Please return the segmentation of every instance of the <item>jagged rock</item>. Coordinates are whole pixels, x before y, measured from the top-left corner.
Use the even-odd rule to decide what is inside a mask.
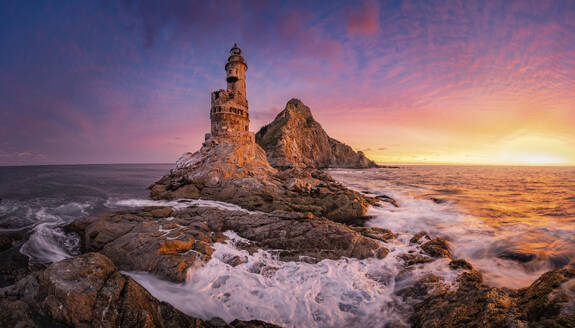
[[[428,295],[430,291],[439,287],[443,287],[440,282],[440,280],[436,275],[430,274],[420,279],[416,283],[409,287],[401,289],[395,293],[400,296],[402,296],[404,300],[408,298],[415,298],[415,299],[424,297]]]
[[[389,241],[391,239],[395,238],[395,234],[391,231],[387,229],[375,227],[360,227],[354,226],[350,228],[352,229],[367,237],[385,242]]]
[[[186,269],[193,264],[208,261],[213,251],[210,245],[215,241],[225,237],[221,235],[213,235],[207,225],[197,221],[193,227],[183,227],[176,221],[171,221],[169,217],[159,218],[153,216],[161,211],[165,213],[174,214],[171,208],[146,208],[139,211],[121,212],[80,219],[67,226],[65,230],[78,232],[82,238],[82,247],[84,251],[97,251],[107,256],[123,270],[144,271],[155,274],[165,279],[176,281],[184,281],[186,276]]]
[[[435,238],[421,245],[422,250],[429,255],[433,257],[442,257],[451,258],[451,254],[447,243],[444,239],[440,238]]]
[[[449,263],[449,267],[452,269],[456,270],[458,269],[469,270],[473,270],[473,268],[471,264],[465,260],[461,259],[456,259],[458,260],[453,260]]]
[[[442,288],[440,282],[436,285],[434,290],[433,281],[427,281],[426,289],[434,291],[429,294],[412,292],[410,296],[419,297],[422,301],[414,305],[414,311],[409,320],[413,327],[505,327],[513,328],[520,327],[573,327],[575,323],[575,262],[566,267],[545,273],[530,286],[519,290],[513,290],[505,288],[495,288],[484,285],[481,274],[473,270],[462,273],[457,279],[457,289]]]
[[[431,240],[431,239],[427,234],[426,232],[420,232],[416,234],[410,239],[410,243],[414,244],[416,243],[420,243]]]
[[[323,168],[330,167],[363,168],[379,167],[376,163],[370,160],[360,151],[356,152],[350,147],[328,136],[321,126],[313,117],[309,108],[297,99],[291,99],[287,104],[284,110],[277,115],[273,122],[261,128],[256,134],[256,141],[266,152],[268,160],[272,166],[280,168],[307,167]]]
[[[98,253],[88,253],[81,256],[53,263],[42,272],[36,272],[21,280],[17,284],[0,290],[0,326],[5,327],[172,327],[201,327],[210,328],[215,326],[202,320],[188,316],[167,303],[159,301],[131,278],[120,273],[110,259]],[[237,320],[228,325],[224,322],[217,327],[278,327],[261,321],[252,321],[246,322]]]
[[[433,262],[435,259],[416,253],[406,253],[398,255],[400,256],[398,257],[403,260],[406,267],[418,264],[422,264],[426,263]]]
[[[243,211],[230,211],[207,207],[192,206],[176,211],[170,212],[171,218],[154,218],[150,211],[158,211],[148,208],[138,211],[116,213],[81,219],[72,223],[67,227],[67,231],[76,231],[81,235],[83,248],[87,251],[97,251],[107,256],[122,270],[135,271],[146,271],[172,281],[185,281],[187,269],[195,263],[199,264],[208,260],[213,252],[212,243],[227,239],[222,233],[228,230],[232,230],[242,237],[250,240],[254,247],[277,251],[281,260],[299,260],[305,257],[317,261],[324,259],[338,259],[343,256],[361,259],[376,256],[381,258],[386,257],[388,250],[380,244],[394,235],[385,229],[371,228],[362,228],[357,231],[345,225],[321,218],[309,217],[303,214],[279,212],[269,213],[247,213]],[[230,259],[230,263],[239,264],[244,259]],[[101,233],[107,237],[100,238]]]
[[[230,202],[250,210],[269,212],[277,210],[308,213],[343,222],[365,216],[369,205],[375,203],[375,199],[351,190],[336,182],[323,171],[315,169],[294,168],[278,172],[268,164],[263,150],[255,144],[243,143],[233,143],[227,140],[211,138],[213,143],[205,144],[200,151],[181,159],[174,170],[150,187],[152,199],[202,198]]]

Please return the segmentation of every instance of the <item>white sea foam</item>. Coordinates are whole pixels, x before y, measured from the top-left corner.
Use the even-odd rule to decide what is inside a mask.
[[[258,319],[289,327],[316,327],[383,326],[390,322],[403,322],[407,305],[394,292],[433,272],[448,283],[453,281],[457,273],[449,269],[446,260],[439,260],[429,264],[419,266],[409,273],[401,272],[404,268],[397,256],[414,248],[399,239],[390,246],[390,254],[384,259],[371,258],[362,260],[343,258],[339,260],[324,260],[316,264],[280,261],[268,252],[261,250],[252,255],[235,247],[234,243],[242,239],[232,232],[225,232],[231,241],[214,244],[215,251],[210,261],[203,266],[191,269],[187,283],[179,284],[163,281],[147,273],[126,272],[159,299],[170,303],[186,313],[206,319],[219,317],[229,322],[234,319],[249,320]],[[226,264],[226,259],[238,255],[245,262],[235,267]]]
[[[472,263],[474,267],[483,273],[485,282],[493,286],[517,288],[526,287],[545,272],[554,269],[550,259],[540,256],[526,264],[508,259],[497,258],[498,249],[509,249],[514,242],[523,243],[533,238],[533,243],[543,242],[542,238],[547,238],[546,242],[554,247],[554,253],[564,249],[565,254],[572,250],[575,229],[566,227],[556,228],[551,220],[544,225],[534,227],[519,222],[508,226],[502,225],[492,226],[478,218],[467,214],[453,202],[444,199],[438,203],[429,198],[415,197],[428,192],[426,185],[413,185],[395,178],[397,171],[390,172],[341,170],[330,170],[330,174],[355,190],[379,195],[383,192],[397,201],[401,205],[397,208],[383,202],[381,207],[369,208],[368,215],[375,217],[366,224],[376,227],[386,228],[398,233],[412,234],[423,231],[434,237],[441,237],[447,239],[454,257],[465,259]]]
[[[180,199],[172,201],[141,199],[127,199],[125,200],[112,201],[106,206],[113,207],[135,207],[158,206],[162,206],[171,207],[177,210],[191,206],[210,207],[231,211],[240,211],[248,213],[258,213],[253,211],[249,211],[237,205],[220,201],[197,199]]]
[[[66,218],[79,214],[84,215],[87,208],[91,206],[90,204],[74,203],[70,203],[53,208],[48,208],[42,207],[34,213],[37,224],[32,228],[32,232],[29,238],[20,248],[20,252],[30,258],[31,262],[36,263],[51,263],[65,259],[77,254],[79,247],[79,239],[77,235],[65,233],[60,227],[67,222]]]

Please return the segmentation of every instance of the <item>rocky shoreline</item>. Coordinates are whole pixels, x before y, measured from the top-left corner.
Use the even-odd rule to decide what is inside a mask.
[[[191,317],[156,299],[131,278],[121,274],[119,270],[147,272],[166,280],[184,282],[191,269],[210,260],[214,243],[226,241],[225,231],[231,230],[250,241],[241,247],[251,252],[262,249],[274,252],[282,261],[303,261],[314,263],[325,259],[387,257],[388,245],[397,235],[386,229],[348,225],[302,213],[277,211],[270,213],[210,207],[211,203],[197,204],[190,200],[184,200],[164,206],[154,206],[79,219],[66,227],[67,232],[80,234],[83,255],[54,263],[45,268],[36,268],[15,283],[0,290],[1,325],[30,327],[89,326],[115,327],[120,326],[261,327],[276,327],[260,321],[236,321],[226,324],[216,318],[207,321]],[[432,238],[422,232],[413,236],[410,241],[416,250],[400,255],[406,273],[425,263],[446,259],[457,277],[454,285],[447,284],[432,273],[405,288],[397,288],[394,292],[412,307],[405,321],[414,327],[572,327],[574,322],[575,264],[546,273],[529,287],[517,290],[491,287],[484,284],[480,273],[464,260],[452,258],[448,243],[440,238]],[[229,257],[227,264],[233,266],[243,263],[244,259]],[[266,268],[261,266],[260,273],[265,274]],[[404,327],[399,321],[393,327]]]

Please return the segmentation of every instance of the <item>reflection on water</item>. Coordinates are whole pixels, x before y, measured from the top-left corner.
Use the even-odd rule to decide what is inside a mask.
[[[448,239],[456,256],[468,259],[484,273],[488,282],[499,286],[520,287],[528,285],[542,273],[550,269],[564,266],[575,257],[575,168],[563,167],[491,167],[469,166],[422,166],[404,166],[398,169],[350,170],[330,170],[330,174],[355,189],[394,197],[400,202],[400,208],[374,208],[370,214],[376,216],[370,224],[386,227],[398,232],[411,233],[422,230]]]

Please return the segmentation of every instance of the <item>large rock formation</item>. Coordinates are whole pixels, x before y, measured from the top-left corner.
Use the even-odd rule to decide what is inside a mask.
[[[280,168],[305,167],[323,168],[332,167],[357,168],[366,168],[377,167],[376,163],[370,160],[360,151],[356,152],[350,147],[328,136],[321,126],[313,117],[309,108],[297,99],[291,99],[287,104],[284,110],[277,115],[273,122],[261,128],[256,135],[256,141],[266,152],[268,161],[272,166]]]
[[[296,168],[278,171],[270,166],[265,157],[265,152],[255,143],[237,143],[224,138],[211,137],[198,152],[184,155],[172,171],[150,187],[152,199],[198,198],[223,201],[239,205],[247,209],[268,212],[277,210],[310,213],[319,217],[323,216],[336,221],[349,222],[365,216],[368,206],[377,200],[348,189],[320,170]]]
[[[275,212],[270,214],[241,211],[231,211],[208,207],[199,207],[191,205],[181,210],[174,210],[169,207],[151,207],[140,210],[101,215],[78,220],[69,225],[67,229],[81,234],[83,251],[97,251],[109,257],[121,270],[150,272],[164,279],[183,282],[186,278],[186,270],[194,264],[198,265],[209,260],[213,252],[212,244],[226,240],[224,231],[231,230],[253,242],[253,247],[277,251],[282,260],[298,260],[304,256],[307,260],[338,259],[342,257],[353,257],[361,259],[374,256],[385,257],[388,251],[381,243],[393,238],[393,234],[387,230],[375,228],[354,228],[325,219],[309,217],[298,213]]]

